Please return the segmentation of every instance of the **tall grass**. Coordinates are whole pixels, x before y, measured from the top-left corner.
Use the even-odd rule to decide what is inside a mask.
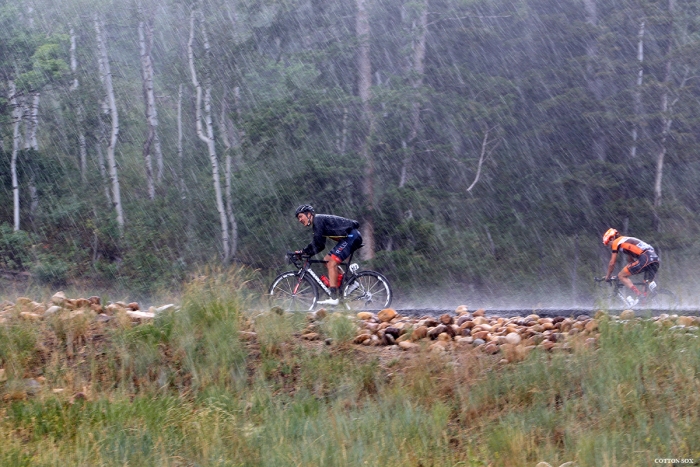
[[[54,335],[50,326],[37,330],[29,326],[1,327],[0,355],[6,368],[13,367],[9,382],[0,384],[0,466],[105,465],[175,466],[406,465],[532,466],[543,460],[555,465],[574,460],[578,466],[651,466],[655,457],[700,458],[700,344],[696,334],[643,322],[620,323],[604,320],[596,349],[574,341],[574,353],[531,352],[524,361],[509,365],[499,363],[500,357],[465,351],[446,356],[339,345],[347,339],[349,318],[331,314],[317,330],[335,344],[300,341],[297,336],[307,324],[305,315],[250,314],[242,291],[247,276],[241,271],[208,274],[188,286],[181,310],[135,327],[114,324],[100,331],[104,338],[88,340],[71,359],[61,353],[67,344]],[[45,376],[45,389],[24,401],[6,397],[26,376]],[[33,351],[41,340],[58,348],[51,353]],[[258,335],[252,340],[241,341],[238,331],[250,331],[253,324]],[[69,389],[56,395],[49,390],[60,385]],[[85,399],[74,397],[77,391],[85,392]]]

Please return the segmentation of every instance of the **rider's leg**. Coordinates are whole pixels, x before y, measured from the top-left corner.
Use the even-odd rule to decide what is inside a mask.
[[[618,275],[618,279],[627,287],[633,291],[634,291],[637,296],[641,296],[641,292],[638,289],[632,282],[630,278],[631,274],[629,270],[629,264],[622,269]]]
[[[336,255],[328,254],[323,258],[326,263],[328,274],[329,281],[331,285],[331,290],[337,290],[336,286],[338,277],[338,263]],[[332,297],[335,298],[335,295]]]

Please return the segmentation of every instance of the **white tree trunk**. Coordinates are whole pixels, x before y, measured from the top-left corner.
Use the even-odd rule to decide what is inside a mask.
[[[412,160],[415,156],[420,128],[420,112],[421,108],[420,97],[420,91],[423,85],[425,70],[425,59],[426,43],[428,28],[428,18],[429,0],[423,0],[418,23],[414,21],[412,26],[413,32],[413,39],[412,43],[413,55],[413,62],[412,71],[414,75],[412,86],[414,90],[414,100],[411,111],[411,127],[408,142],[409,147],[404,146],[404,159],[400,175],[399,188],[404,186],[410,173],[410,168]]]
[[[367,5],[367,0],[356,0],[357,11],[356,16],[356,36],[358,43],[357,61],[358,81],[358,92],[362,106],[362,116],[363,128],[360,133],[360,153],[365,163],[362,191],[366,208],[361,228],[363,240],[365,246],[361,251],[363,259],[370,260],[374,258],[375,254],[374,221],[373,215],[374,209],[374,160],[369,146],[373,130],[373,119],[370,106],[371,90],[370,33]]]
[[[182,108],[183,88],[183,84],[180,84],[178,91],[177,114],[177,148],[179,171],[178,175],[179,181],[179,189],[182,200],[186,199],[186,189],[184,171],[183,135],[182,128]]]
[[[228,115],[230,111],[228,105],[226,89],[224,90],[221,106],[220,127],[225,153],[225,183],[226,211],[230,226],[230,253],[232,258],[235,257],[237,246],[237,223],[233,211],[232,182],[232,173],[234,169],[231,151],[239,151],[239,141],[236,127]]]
[[[77,40],[74,28],[71,26],[69,31],[70,39],[70,62],[71,72],[73,76],[73,81],[69,90],[74,94],[74,101],[77,101],[76,108],[76,112],[78,131],[79,155],[79,164],[82,182],[86,182],[87,172],[87,153],[85,133],[83,128],[84,116],[83,107],[77,92],[79,86],[79,82],[77,72]]]
[[[96,151],[98,160],[98,164],[101,178],[103,185],[104,192],[106,201],[109,205],[113,205],[110,190],[109,178],[108,178],[102,146],[104,139],[104,124],[100,116],[98,125],[100,128],[100,135],[96,144]]]
[[[222,236],[223,261],[228,262],[230,258],[229,232],[227,215],[224,206],[219,171],[219,165],[216,152],[211,112],[211,85],[209,79],[205,79],[204,97],[202,97],[202,86],[198,80],[195,66],[193,45],[194,37],[195,17],[198,11],[193,9],[190,16],[190,35],[188,43],[188,56],[193,86],[196,91],[196,131],[199,138],[207,144],[211,164],[217,209],[219,213]],[[209,57],[209,44],[206,29],[202,23],[202,28],[205,58]],[[206,134],[204,129],[203,124],[206,128]],[[202,103],[205,108],[202,110]]]
[[[661,136],[657,155],[654,188],[654,226],[657,231],[661,231],[661,221],[658,211],[662,202],[662,183],[665,157],[667,152],[667,148],[666,144],[670,131],[672,123],[672,110],[673,104],[669,104],[672,67],[673,37],[673,19],[675,0],[668,0],[668,13],[670,19],[666,38],[667,42],[665,70],[664,78],[662,84],[661,102],[660,109],[662,124]]]
[[[155,197],[155,185],[154,180],[151,153],[155,155],[157,167],[157,180],[159,184],[162,179],[163,169],[163,161],[160,143],[157,133],[158,120],[155,100],[154,85],[154,74],[151,56],[152,45],[153,41],[153,31],[150,21],[140,21],[138,28],[140,51],[141,67],[146,118],[148,127],[146,140],[143,147],[143,154],[146,166],[147,181],[149,197],[152,201]]]
[[[466,191],[470,193],[479,180],[481,174],[482,168],[483,163],[488,157],[496,148],[500,143],[500,141],[496,142],[489,150],[489,145],[493,142],[489,140],[489,132],[495,128],[485,130],[481,148],[480,155],[474,180],[473,181]]]
[[[644,45],[645,21],[641,19],[638,35],[637,57],[638,67],[636,86],[634,93],[634,119],[632,129],[632,145],[630,151],[630,158],[635,159],[637,155],[637,147],[639,122],[642,114],[642,91],[644,68]]]
[[[8,83],[9,96],[8,96],[12,110],[13,143],[12,147],[11,164],[11,169],[14,211],[13,209],[14,231],[20,231],[20,199],[18,178],[17,169],[17,162],[21,141],[20,125],[23,115],[23,111],[22,106],[17,98],[16,90],[16,86],[13,80],[9,80]]]
[[[26,117],[25,122],[25,128],[24,149],[29,150],[38,151],[37,128],[38,130],[38,112],[40,100],[40,94],[37,90],[29,94],[29,105],[25,112]],[[36,185],[36,175],[33,168],[30,163],[30,176],[28,186],[30,198],[30,205],[29,214],[30,222],[33,223],[36,212],[38,208],[39,201],[38,196],[38,191]]]
[[[107,154],[107,161],[112,190],[112,200],[116,213],[116,219],[121,233],[123,233],[124,227],[124,218],[120,193],[120,188],[115,154],[115,150],[119,131],[119,122],[115,96],[114,93],[111,73],[105,39],[103,35],[103,24],[96,14],[95,19],[95,26],[98,49],[98,62],[100,69],[100,77],[105,89],[106,97],[106,105],[109,110],[111,121],[111,130]]]

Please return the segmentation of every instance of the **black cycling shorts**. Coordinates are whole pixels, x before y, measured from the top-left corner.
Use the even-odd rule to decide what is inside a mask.
[[[653,280],[659,267],[659,259],[654,250],[647,250],[640,255],[637,260],[627,265],[627,269],[631,275],[635,275],[645,271],[645,280],[651,281]]]
[[[359,249],[362,244],[362,238],[358,230],[354,229],[348,234],[348,236],[342,239],[330,250],[329,255],[333,257],[334,260],[340,263],[349,257],[351,253]]]

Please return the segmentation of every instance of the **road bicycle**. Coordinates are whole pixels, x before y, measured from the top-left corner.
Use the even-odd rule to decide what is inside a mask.
[[[612,308],[616,308],[621,307],[626,308],[649,309],[674,309],[678,307],[679,301],[676,295],[669,290],[658,286],[655,281],[649,281],[646,271],[644,282],[635,282],[634,284],[643,295],[637,299],[631,291],[621,282],[617,276],[612,276],[608,282],[611,286],[612,291],[611,295],[607,297],[609,304]],[[606,282],[604,278],[594,277],[596,283]]]
[[[273,305],[289,311],[312,311],[316,305],[320,294],[330,297],[330,286],[325,275],[321,277],[311,268],[313,264],[326,264],[324,260],[314,260],[311,256],[289,252],[286,255],[289,263],[294,265],[297,271],[287,271],[280,274],[275,278],[268,290],[269,296]],[[367,270],[360,270],[358,263],[352,263],[353,252],[346,262],[339,264],[339,282],[338,286],[339,304],[350,310],[380,310],[390,306],[393,296],[388,280],[381,274],[375,271]]]

